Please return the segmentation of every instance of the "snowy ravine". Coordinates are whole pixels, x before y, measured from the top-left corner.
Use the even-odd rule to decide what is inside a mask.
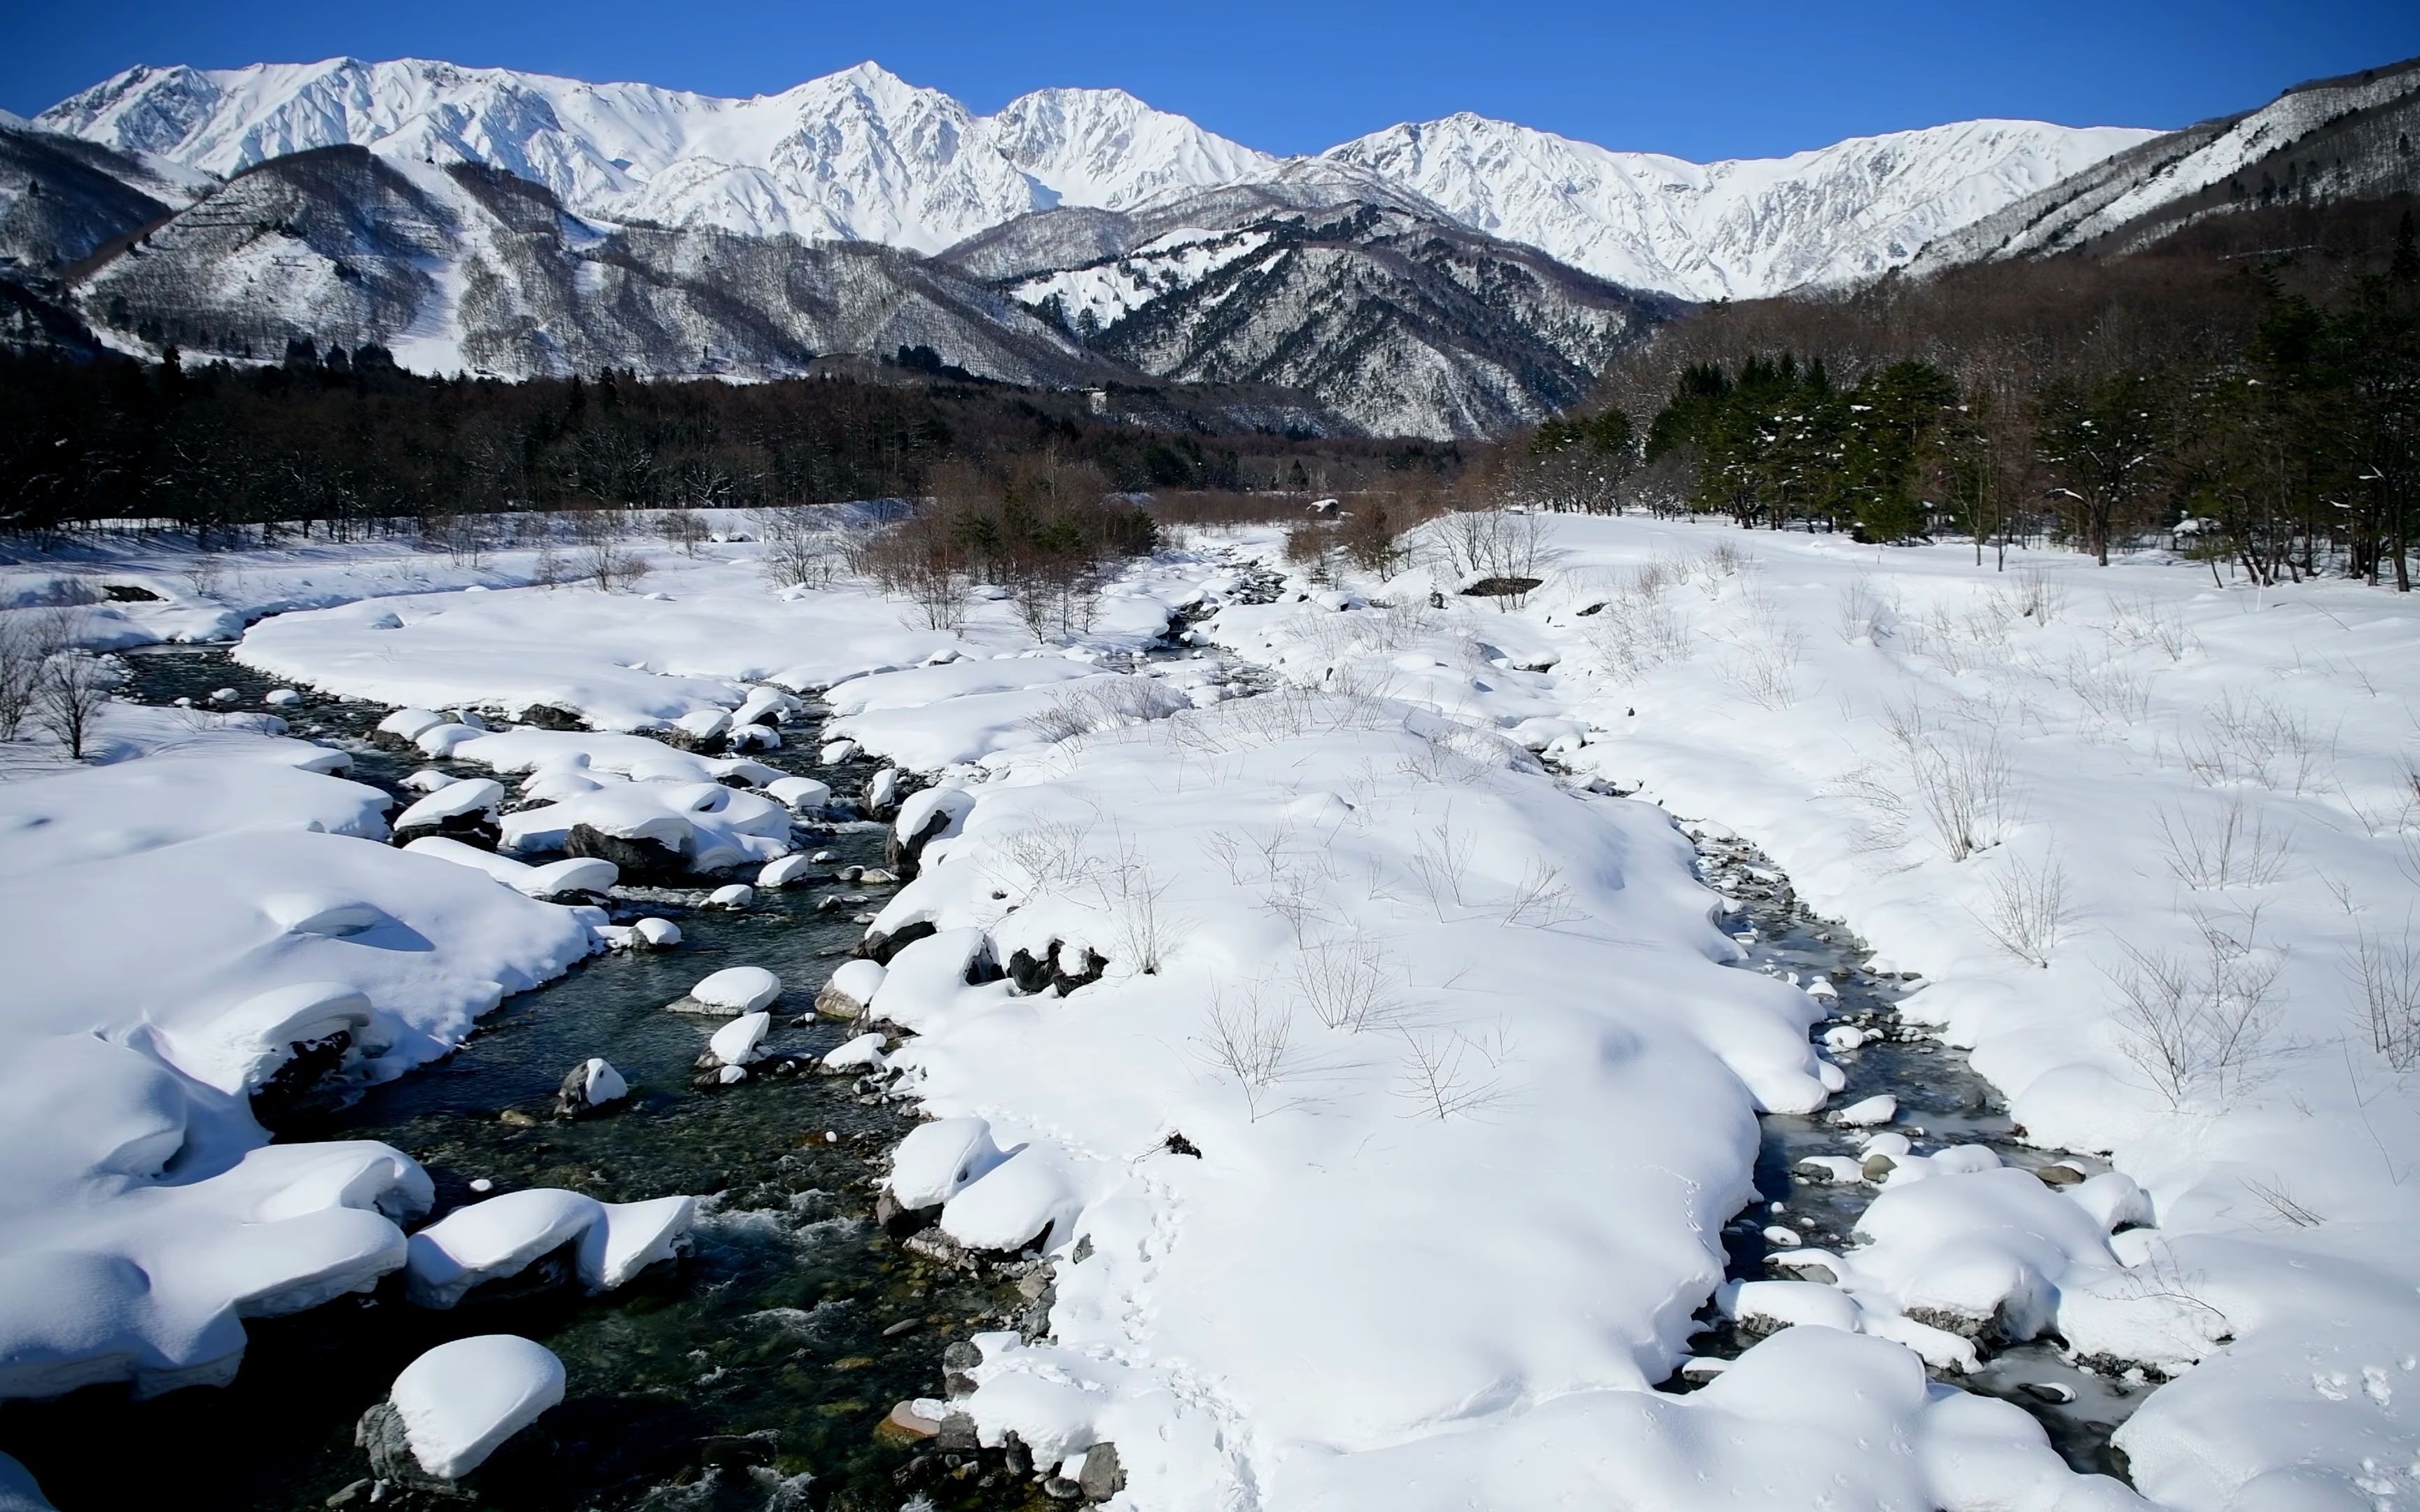
[[[2420,1268],[2399,1153],[2416,1148],[2405,1042],[2346,1017],[2408,939],[2413,626],[2391,600],[2345,586],[2234,594],[2180,563],[1995,576],[1948,548],[1883,552],[1840,541],[1597,519],[1547,521],[1559,553],[1521,609],[1460,596],[1445,564],[1383,583],[1288,581],[1272,604],[1235,558],[1177,550],[1125,572],[1081,645],[1037,647],[988,596],[959,631],[922,631],[864,588],[769,593],[745,544],[658,557],[647,596],[494,585],[281,613],[245,635],[246,664],[321,691],[593,727],[492,734],[432,725],[413,735],[566,810],[696,801],[702,760],[643,740],[796,694],[830,706],[830,733],[939,779],[899,815],[922,866],[867,927],[889,964],[849,976],[930,1123],[901,1147],[892,1193],[978,1250],[1041,1242],[1055,1262],[1047,1335],[986,1334],[954,1409],[1075,1480],[1095,1444],[1115,1444],[1123,1506],[2122,1508],[2145,1504],[2118,1481],[2071,1472],[2024,1412],[1951,1384],[1969,1341],[2054,1332],[2083,1353],[2170,1375],[2119,1435],[2144,1494],[2179,1508],[2357,1505],[2410,1494]],[[294,1162],[353,1161],[381,1177],[316,1180],[247,1210],[245,1079],[275,1060],[274,1028],[229,1011],[303,979],[350,981],[391,1021],[380,1075],[443,1049],[485,1005],[588,949],[593,921],[447,862],[380,846],[381,795],[318,774],[330,753],[238,717],[116,709],[110,764],[4,783],[10,957],[38,961],[44,993],[5,1028],[61,1064],[78,1142],[34,1141],[56,1168],[10,1180],[8,1365],[39,1321],[51,1373],[16,1388],[232,1365],[244,1308],[297,1306],[394,1270],[417,1167],[378,1146],[267,1146]],[[1725,1288],[1723,1227],[1758,1200],[1758,1113],[1817,1114],[1844,1080],[1810,1041],[1833,996],[1751,971],[1673,813],[1730,824],[1924,986],[1900,1008],[1973,1050],[2035,1140],[2111,1153],[2116,1171],[2061,1190],[1981,1154],[1900,1146],[1852,1242],[1799,1259],[1808,1281]],[[2191,966],[2242,1010],[2232,1056],[2180,1032],[2161,1060],[2122,1004]],[[272,1211],[353,1239],[307,1276],[175,1239]],[[1772,1331],[1699,1391],[1665,1394],[1710,1303]],[[150,876],[148,972],[64,946]],[[428,943],[451,996],[380,976],[373,905]],[[1179,609],[1256,675],[1208,656],[1125,670]],[[134,1307],[135,1279],[222,1318],[214,1354]],[[1922,799],[1959,773],[1996,775],[1997,802],[1963,804],[1951,860]],[[1828,1108],[1887,1142],[1894,1109]],[[209,601],[183,592],[149,613],[185,625]],[[720,775],[775,791],[738,756]]]

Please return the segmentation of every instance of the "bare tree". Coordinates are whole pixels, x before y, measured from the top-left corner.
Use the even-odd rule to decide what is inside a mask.
[[[48,659],[55,648],[42,627],[40,610],[0,611],[0,740],[14,739],[34,704]]]
[[[109,701],[116,676],[100,658],[79,650],[64,649],[53,653],[44,664],[33,693],[32,711],[36,722],[63,745],[72,759],[82,761],[95,722]]]
[[[695,557],[710,533],[708,525],[704,517],[690,509],[673,509],[661,513],[657,521],[658,532],[661,539],[689,557]]]

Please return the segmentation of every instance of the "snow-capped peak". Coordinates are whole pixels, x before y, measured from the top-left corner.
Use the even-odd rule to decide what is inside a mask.
[[[1468,113],[1380,131],[1310,160],[1276,160],[1113,88],[1043,88],[983,117],[942,91],[912,85],[870,60],[773,95],[734,100],[630,83],[601,84],[433,61],[334,59],[217,70],[136,68],[52,107],[37,124],[225,176],[287,153],[338,144],[363,145],[397,162],[482,162],[547,186],[582,215],[819,239],[871,239],[931,253],[1032,210],[1065,205],[1127,209],[1228,184],[1265,186],[1280,197],[1370,185],[1370,194],[1435,208],[1482,232],[1527,244],[1618,283],[1700,299],[1749,296],[1871,276],[1906,261],[1920,247],[2152,133],[1986,120],[1855,140],[1786,158],[1707,163],[1607,148]]]
[[[1873,276],[1908,259],[1927,241],[2156,133],[2119,128],[2073,129],[2039,122],[1981,120],[1852,140],[1784,158],[1697,163],[1656,153],[1622,152],[1465,112],[1435,121],[1399,125],[1330,149],[1326,158],[1355,164],[1418,192],[1477,229],[1538,247],[1573,265],[1620,283],[1702,299],[1754,296]]]

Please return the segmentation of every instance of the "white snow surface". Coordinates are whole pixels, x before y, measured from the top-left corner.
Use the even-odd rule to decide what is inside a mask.
[[[449,708],[535,702],[530,669],[586,691],[564,705],[623,731],[738,705],[778,666],[865,722],[904,717],[942,764],[953,824],[869,927],[938,926],[865,983],[875,1017],[912,1032],[888,1060],[929,1117],[894,1154],[892,1190],[970,1244],[1047,1244],[1057,1294],[1046,1339],[987,1335],[970,1411],[987,1443],[1014,1429],[1046,1464],[1114,1442],[1137,1507],[1593,1505],[2119,1510],[2148,1504],[2114,1481],[2072,1473],[2023,1411],[1925,1378],[1972,1367],[1976,1346],[1939,1324],[1981,1317],[2180,1377],[2148,1396],[2118,1438],[2149,1502],[2185,1509],[2367,1504],[2410,1488],[2409,1376],[2420,1352],[2420,1216],[2400,1152],[2420,1147],[2414,1092],[2372,1038],[2358,977],[2420,909],[2407,759],[2420,681],[2420,622],[2392,596],[2336,582],[2255,593],[2176,561],[2023,557],[2000,575],[1964,552],[1623,518],[1555,518],[1548,581],[1516,612],[1454,595],[1427,610],[1432,570],[1243,606],[1219,564],[1178,552],[1130,572],[1098,634],[1039,656],[997,604],[904,656],[894,609],[861,590],[773,596],[737,562],[665,564],[670,601],[522,588],[419,601],[484,628],[371,656],[368,617],[304,610],[253,630],[302,684]],[[0,1144],[7,1180],[12,1392],[128,1375],[154,1389],[231,1369],[241,1311],[307,1304],[403,1263],[392,1212],[427,1202],[426,1176],[381,1147],[266,1147],[227,1094],[165,1048],[281,987],[244,1025],[355,1014],[349,988],[396,1026],[365,1076],[434,1054],[482,1007],[590,948],[586,925],[458,865],[304,826],[345,784],[259,760],[262,781],[327,783],[239,832],[187,834],[188,809],[161,802],[163,836],[55,841],[0,908],[42,991],[8,1017],[0,1116],[77,1134]],[[2116,1167],[2060,1192],[1981,1149],[1840,1127],[1835,1179],[1856,1183],[1865,1149],[1896,1162],[1826,1284],[1723,1286],[1722,1226],[1753,1201],[1758,1111],[1819,1113],[1838,1077],[1808,1042],[1838,997],[1745,969],[1681,825],[1753,839],[1807,899],[1924,981],[1900,1011],[1967,1049],[2033,1137]],[[520,1194],[536,1219],[455,1212],[465,1275],[578,1231],[584,1275],[623,1274],[677,1240],[680,1208],[614,1227],[566,1197]],[[2150,1056],[2124,995],[2180,963],[2257,1000],[2255,1060]],[[1202,631],[1282,685],[1241,699],[1207,660],[1101,671],[1197,588],[1225,605]],[[1708,1301],[1782,1325],[1694,1395],[1660,1394]],[[1953,756],[2006,776],[1959,860],[1913,795]],[[1189,693],[1151,717],[1047,703],[1008,741],[998,702],[1087,687],[1097,678]],[[192,1239],[225,1229],[255,1244],[262,1194],[328,1231],[221,1265]],[[1017,952],[1109,963],[1101,981],[1025,996],[989,969]],[[99,937],[129,909],[187,942],[133,968]],[[2058,877],[2053,927],[2014,942],[1996,900]],[[598,762],[609,731],[517,768],[636,787]],[[371,961],[390,927],[427,939],[407,983]]]

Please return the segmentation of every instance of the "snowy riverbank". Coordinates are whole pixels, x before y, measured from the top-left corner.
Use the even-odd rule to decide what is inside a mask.
[[[2303,1505],[2411,1489],[2412,1441],[2396,1404],[2420,1344],[2403,1152],[2418,1149],[2406,1041],[2372,1034],[2371,997],[2410,976],[2415,621],[2390,598],[2338,585],[2230,594],[2181,563],[1994,576],[1958,556],[1629,520],[1558,519],[1545,581],[1507,613],[1438,573],[1261,593],[1233,561],[1176,551],[1125,573],[1077,645],[1036,647],[1001,601],[977,600],[963,629],[925,631],[862,588],[768,593],[747,545],[658,556],[646,597],[565,587],[405,594],[272,616],[244,637],[246,663],[331,694],[588,723],[547,761],[490,764],[558,805],[698,783],[697,756],[660,773],[607,746],[794,694],[826,700],[831,730],[969,796],[911,805],[922,866],[869,928],[902,939],[869,1011],[911,1038],[893,1061],[928,1115],[985,1121],[963,1168],[933,1188],[941,1231],[980,1249],[1040,1240],[1057,1261],[1047,1337],[988,1335],[959,1409],[1049,1464],[1111,1442],[1133,1506],[1550,1505],[1563,1499],[1980,1508],[2140,1505],[2120,1484],[2071,1472],[2021,1410],[1943,1384],[1976,1344],[2054,1332],[2081,1352],[2172,1375],[2120,1433],[2139,1488],[2168,1506]],[[160,1386],[232,1370],[241,1318],[365,1286],[397,1264],[417,1167],[378,1146],[259,1146],[242,1095],[280,1048],[247,1006],[306,980],[356,988],[381,1017],[365,1075],[391,1075],[458,1041],[476,1015],[590,950],[595,918],[384,844],[386,795],[310,770],[324,749],[214,716],[118,708],[122,762],[1,785],[11,958],[39,963],[8,1059],[80,1094],[65,1115],[28,1095],[6,1105],[89,1133],[7,1176],[27,1330],[74,1319],[19,1391],[129,1374]],[[1925,986],[1901,1008],[1972,1049],[2036,1141],[2110,1153],[2118,1173],[2064,1189],[1948,1146],[1885,1163],[1865,1233],[1750,1297],[1724,1288],[1723,1226],[1755,1200],[1756,1114],[1816,1112],[1842,1079],[1817,1046],[1829,995],[1748,970],[1672,813],[1730,825]],[[1661,1393],[1714,1302],[1784,1326],[1689,1396]],[[1256,693],[1213,661],[1132,662],[1177,610],[1282,686]],[[312,1228],[221,1264],[171,1242],[271,1212]],[[154,953],[113,947],[132,896]],[[137,1313],[138,1278],[185,1309]]]

